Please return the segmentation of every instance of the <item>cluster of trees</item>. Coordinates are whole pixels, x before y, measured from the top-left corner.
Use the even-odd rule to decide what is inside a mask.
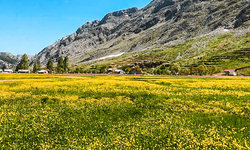
[[[123,70],[124,72],[129,73],[131,69],[131,67],[128,66],[128,65],[124,65],[121,67],[121,70]],[[138,67],[140,67],[138,66]],[[140,69],[138,68],[138,69]]]
[[[77,73],[93,73],[94,70],[96,74],[97,73],[101,73],[99,74],[106,73],[107,73],[107,71],[110,66],[103,64],[105,65],[92,65],[91,67],[81,68],[83,67],[78,67],[72,72]]]
[[[185,73],[189,74],[188,70],[186,70],[186,68],[181,69],[180,65],[176,64],[172,64],[174,65],[170,65],[170,67],[166,67],[163,65],[162,65],[156,69],[153,70],[153,74],[164,75],[172,75],[170,74],[174,75],[182,73],[182,72]]]
[[[61,58],[60,56],[57,62],[56,72],[59,73],[68,73],[69,69],[69,59],[67,55],[64,59],[61,55]],[[50,63],[50,60],[47,64],[47,67],[48,69],[52,67],[53,69],[53,65],[52,60]]]
[[[28,70],[29,68],[29,60],[27,55],[25,53],[22,57],[21,61],[19,63],[16,67],[16,71],[18,71],[20,69],[24,69]],[[38,71],[39,70],[41,70],[41,63],[39,60],[37,63],[36,61],[34,65],[33,66],[33,71],[34,73]]]
[[[238,75],[249,76],[250,76],[250,68],[245,68],[247,69],[238,70]]]
[[[173,64],[168,67],[166,67],[163,65],[160,66],[152,71],[148,70],[147,70],[143,72],[147,72],[151,74],[164,75],[205,75],[212,75],[218,72],[219,71],[217,67],[216,66],[212,66],[200,65],[195,67],[194,65],[191,65],[187,67],[182,67],[178,64]],[[94,70],[95,72],[96,73],[109,73],[108,69],[113,67],[106,65],[95,65],[88,68],[82,68],[78,67],[72,72],[77,73],[93,73]],[[132,68],[127,65],[124,65],[119,68],[120,69],[124,71],[124,72],[129,73]],[[138,66],[136,66],[136,72],[141,72],[142,74],[142,69]]]
[[[166,75],[184,75],[194,75],[194,74],[202,76],[203,75],[212,75],[218,72],[219,71],[217,67],[215,66],[207,66],[203,64],[198,66],[199,67],[193,67],[195,66],[191,65],[187,68],[188,67],[183,68],[178,64],[172,64],[174,65],[170,65],[170,67],[166,67],[163,65],[162,65],[153,71],[153,74]]]
[[[108,65],[102,64],[100,65],[94,65],[90,67],[82,68],[84,67],[78,67],[72,72],[77,73],[92,73],[94,72],[98,74],[109,73],[113,74],[116,72],[114,72],[115,70],[110,71],[109,69],[114,67]],[[127,65],[124,65],[120,67],[119,70],[123,70],[124,72],[128,74],[131,70],[132,69],[136,70],[135,71],[135,72],[140,73],[142,73],[142,69],[138,66],[136,66],[133,68],[132,68]]]
[[[39,60],[37,63],[36,61],[34,65],[33,66],[33,73],[35,73],[39,70],[41,70],[41,64]]]
[[[59,73],[68,73],[69,69],[69,59],[67,55],[65,58],[61,57],[60,56],[57,63],[56,72]],[[16,67],[16,71],[18,71],[20,69],[27,69],[28,71],[29,67],[29,60],[27,55],[25,53],[22,57],[21,61],[19,63]],[[37,71],[42,69],[41,63],[42,62],[38,61],[34,63],[33,68],[33,73],[37,72]],[[54,68],[52,60],[49,60],[47,64],[46,63],[46,68],[50,70],[53,70]]]
[[[217,67],[215,66],[207,66],[203,64],[198,66],[194,67],[194,65],[189,65],[191,66],[187,67],[182,68],[179,64],[173,64],[168,67],[166,67],[163,65],[153,70],[152,74],[167,75],[178,75],[176,74],[183,75],[194,75],[194,74],[202,76],[203,75],[212,75],[218,72],[219,71]],[[108,73],[108,68],[112,67],[111,66],[105,65],[96,65],[89,68],[80,68],[78,67],[72,72],[77,73],[92,73],[94,69],[96,73]],[[55,67],[57,73],[68,73],[69,71],[69,59],[67,55],[64,59],[62,56],[58,58],[56,69]],[[20,69],[29,69],[29,63],[28,56],[24,53],[20,62],[16,67],[16,72]],[[41,69],[41,65],[40,61],[39,61],[35,63],[33,67],[33,71],[34,73]],[[46,68],[50,70],[53,70],[54,68],[52,60],[49,60],[47,64],[46,63]],[[123,65],[120,69],[126,72],[127,74],[132,69],[127,65]],[[140,70],[141,73],[142,69],[137,66],[136,70]]]
[[[22,57],[21,61],[19,63],[16,67],[16,71],[18,71],[20,69],[29,69],[29,60],[27,55],[25,53]]]
[[[170,75],[170,70],[168,69],[163,65],[162,65],[158,68],[153,70],[153,74],[162,75]]]
[[[56,72],[59,73],[67,73],[69,70],[69,59],[67,55],[64,59],[63,59],[62,55],[61,58],[60,56],[57,63]],[[41,70],[41,65],[40,61],[39,61],[35,63],[33,67],[33,71],[34,73],[38,71],[39,70]],[[54,70],[54,66],[52,60],[49,60],[46,65],[46,68],[50,70]]]
[[[60,56],[57,63],[56,72],[59,73],[67,73],[69,70],[69,59],[67,55],[64,59],[61,55],[61,58]],[[38,71],[39,70],[41,70],[41,65],[40,61],[39,61],[35,63],[33,67],[33,71],[34,73]],[[54,66],[52,60],[49,60],[46,65],[46,68],[50,70],[54,70]]]
[[[46,65],[46,68],[50,70],[54,70],[52,69],[54,68],[52,60],[49,60]]]
[[[201,75],[208,75],[206,74],[213,75],[215,73],[217,73],[218,69],[216,66],[209,66],[209,67],[203,64],[203,65],[198,66],[197,70],[199,74],[199,75],[203,76]]]

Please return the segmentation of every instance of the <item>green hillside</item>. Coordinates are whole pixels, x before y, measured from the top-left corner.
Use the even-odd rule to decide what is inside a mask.
[[[208,67],[212,65],[217,67],[219,71],[223,71],[223,69],[238,69],[250,66],[250,33],[240,34],[236,31],[234,32],[226,32],[223,34],[212,35],[212,34],[197,38],[186,40],[181,41],[176,44],[168,44],[160,46],[140,52],[125,55],[115,58],[87,64],[81,67],[84,68],[90,68],[89,66],[105,66],[119,67],[130,64],[139,64],[144,67],[141,69],[147,70],[151,70],[160,66],[165,63],[172,64],[179,64],[183,68],[188,68],[191,64],[195,67],[204,64]],[[150,63],[156,64],[156,67],[147,67]]]

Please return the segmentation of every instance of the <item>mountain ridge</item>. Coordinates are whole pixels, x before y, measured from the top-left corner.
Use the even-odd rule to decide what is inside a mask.
[[[126,54],[133,52],[146,50],[178,40],[185,40],[206,34],[219,28],[232,29],[242,29],[249,26],[249,8],[250,6],[248,1],[240,1],[234,0],[230,1],[226,0],[216,0],[212,1],[204,0],[197,0],[193,1],[189,0],[154,0],[149,4],[141,9],[136,8],[136,7],[124,10],[109,13],[104,16],[102,20],[97,20],[90,22],[88,22],[80,27],[72,34],[63,38],[55,43],[45,48],[35,56],[30,65],[39,60],[44,66],[50,58],[55,64],[59,56],[69,56],[71,65],[77,65],[110,55],[116,55],[122,53]]]
[[[14,69],[15,67],[20,61],[23,55],[20,54],[16,55],[11,54],[13,53],[7,52],[0,52],[0,68],[10,68]],[[33,57],[35,56],[31,55],[27,55],[29,59],[30,63],[31,62],[33,61]]]

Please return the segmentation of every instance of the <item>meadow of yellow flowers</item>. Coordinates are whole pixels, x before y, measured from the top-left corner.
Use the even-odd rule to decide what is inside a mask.
[[[46,75],[38,75],[0,74],[0,145],[1,149],[250,149],[250,79],[246,78],[214,78],[170,77],[152,77],[114,76],[89,76],[78,78],[74,78],[66,76]]]

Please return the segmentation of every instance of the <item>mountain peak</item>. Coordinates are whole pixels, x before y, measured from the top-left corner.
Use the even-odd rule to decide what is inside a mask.
[[[206,34],[219,28],[226,28],[230,29],[241,28],[247,28],[250,24],[249,10],[250,6],[248,1],[236,1],[220,0],[216,1],[200,0],[154,0],[145,7],[141,9],[136,8],[136,7],[119,11],[112,12],[105,15],[101,21],[97,20],[88,22],[77,29],[77,31],[71,35],[65,37],[52,45],[47,47],[38,54],[33,62],[40,60],[44,66],[50,58],[55,62],[56,62],[59,56],[69,56],[71,64],[77,64],[92,61],[110,55],[121,53],[129,53],[143,50],[157,46],[166,44],[169,42],[179,39],[187,39],[192,38]]]

